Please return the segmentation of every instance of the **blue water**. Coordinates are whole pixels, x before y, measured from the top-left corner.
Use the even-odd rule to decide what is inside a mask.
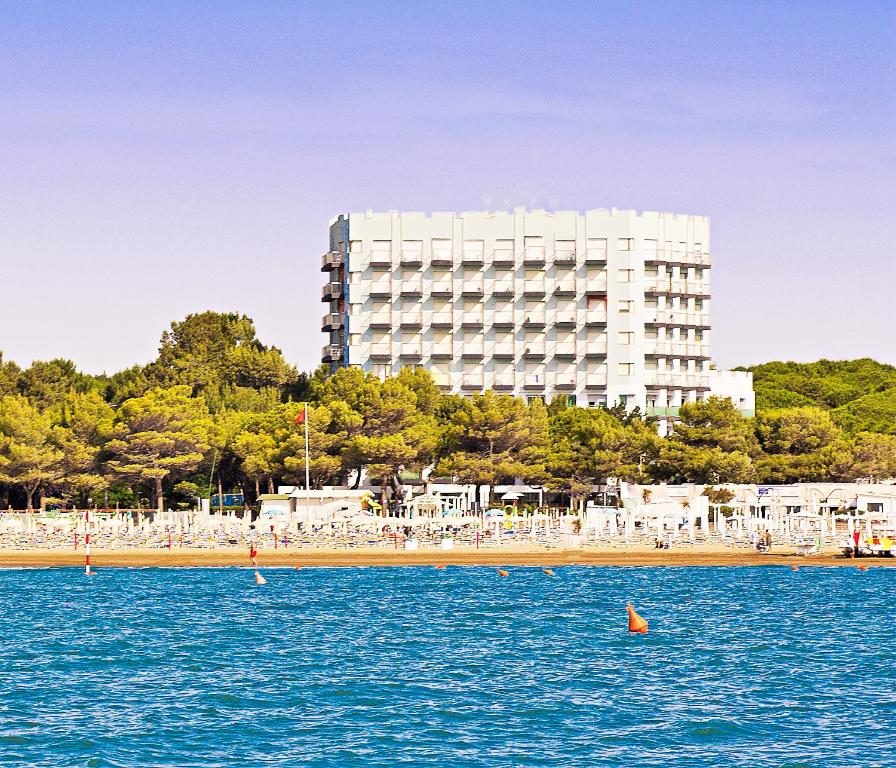
[[[537,569],[514,568],[506,579],[490,568],[266,569],[267,584],[258,588],[247,569],[105,569],[91,579],[74,569],[0,570],[3,599],[0,649],[0,764],[30,766],[451,766],[557,766],[896,766],[896,569],[812,568],[589,568],[558,568],[553,579]],[[651,626],[648,636],[627,634],[624,606],[631,599]]]

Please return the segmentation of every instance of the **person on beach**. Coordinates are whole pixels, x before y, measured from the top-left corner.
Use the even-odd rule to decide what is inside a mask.
[[[253,540],[250,544],[250,559],[253,565],[258,566],[257,559],[257,552],[256,545]]]
[[[852,555],[854,558],[859,556],[859,548],[860,532],[858,527],[856,527],[853,532],[852,536],[854,544]]]
[[[770,532],[767,528],[764,533],[764,541],[768,552],[771,550],[772,542],[772,537]]]

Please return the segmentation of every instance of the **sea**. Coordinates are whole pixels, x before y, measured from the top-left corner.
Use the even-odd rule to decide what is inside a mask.
[[[896,765],[896,569],[753,567],[568,567],[549,575],[538,568],[510,567],[507,578],[485,567],[263,568],[266,584],[258,586],[249,568],[101,569],[89,579],[77,568],[0,570],[0,766],[335,767],[599,768],[603,766],[772,766],[780,768]],[[648,634],[629,634],[625,606],[629,601],[649,623]]]

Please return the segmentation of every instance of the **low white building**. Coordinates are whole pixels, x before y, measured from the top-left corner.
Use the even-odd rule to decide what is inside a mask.
[[[724,371],[712,369],[709,373],[710,396],[730,399],[736,408],[746,417],[755,417],[755,393],[753,387],[753,376],[751,372],[743,371]]]

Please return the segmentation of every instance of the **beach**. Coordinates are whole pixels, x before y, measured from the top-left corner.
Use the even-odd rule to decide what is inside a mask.
[[[360,547],[351,549],[286,547],[259,550],[258,567],[293,567],[426,566],[531,566],[554,567],[569,565],[604,566],[850,566],[896,566],[896,558],[870,558],[850,559],[835,550],[820,554],[797,556],[792,548],[785,547],[766,553],[715,545],[706,545],[677,550],[659,550],[644,546],[631,546],[624,549],[591,547],[564,549],[530,545],[509,545],[482,549],[462,548],[446,551],[435,548],[413,551],[380,547]],[[216,567],[251,566],[246,548],[207,550],[175,547],[170,548],[150,548],[94,549],[91,555],[91,566],[96,569],[107,567]],[[0,550],[0,567],[49,567],[80,566],[84,564],[84,550],[27,549],[23,550]]]

